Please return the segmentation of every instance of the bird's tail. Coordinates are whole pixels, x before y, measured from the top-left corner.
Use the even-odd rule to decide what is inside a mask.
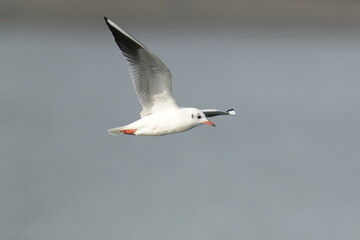
[[[107,131],[108,133],[114,136],[117,136],[125,133],[122,132],[120,131],[124,129],[124,126],[121,127],[119,127],[108,129]]]

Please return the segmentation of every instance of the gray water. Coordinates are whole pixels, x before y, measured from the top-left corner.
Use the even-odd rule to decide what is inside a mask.
[[[360,147],[360,107],[360,33],[348,31],[332,31],[238,28],[215,29],[130,28],[126,28],[161,58],[172,71],[174,93],[179,105],[203,108],[235,109],[238,116],[212,118],[218,127],[202,126],[181,134],[158,137],[109,136],[105,129],[126,124],[138,119],[141,108],[131,84],[126,61],[117,48],[105,24],[100,24],[93,29],[77,25],[69,27],[53,26],[2,28],[0,38],[0,67],[1,71],[0,92],[0,154],[0,239],[59,240],[125,239],[137,240],[262,239],[286,240],[291,239],[360,239]]]

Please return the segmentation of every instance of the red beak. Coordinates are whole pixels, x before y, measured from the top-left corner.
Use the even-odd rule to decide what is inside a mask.
[[[204,123],[212,126],[215,127],[215,124],[213,122],[209,121],[205,121]]]

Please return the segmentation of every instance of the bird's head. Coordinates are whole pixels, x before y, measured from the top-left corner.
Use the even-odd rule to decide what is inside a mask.
[[[203,112],[199,110],[194,108],[195,109],[190,109],[189,113],[189,117],[190,115],[192,121],[193,121],[195,125],[198,125],[207,124],[215,127],[215,124],[211,121],[208,120]]]

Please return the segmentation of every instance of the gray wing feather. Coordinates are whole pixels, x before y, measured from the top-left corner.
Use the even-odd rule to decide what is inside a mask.
[[[157,111],[175,107],[176,109],[178,107],[172,94],[172,90],[171,73],[164,63],[154,54],[149,51],[143,44],[105,17],[105,21],[112,33],[118,46],[129,63],[130,67],[130,74],[132,78],[135,89],[138,95],[139,100],[143,108],[141,115],[143,117]]]
[[[234,116],[236,115],[236,111],[235,113],[234,109],[230,109],[226,111],[223,111],[215,109],[202,109],[204,110],[200,110],[205,114],[206,117],[212,117],[220,115],[229,115]]]

